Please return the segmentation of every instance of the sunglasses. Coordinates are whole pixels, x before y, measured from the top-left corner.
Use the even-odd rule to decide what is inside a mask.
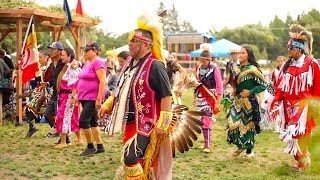
[[[139,42],[143,42],[137,39],[133,38],[129,41],[134,44],[135,44]]]
[[[295,49],[297,49],[297,47],[292,46],[288,46],[290,47],[287,47],[288,51]]]
[[[86,53],[90,51],[90,50],[94,50],[91,48],[86,49],[84,50]]]

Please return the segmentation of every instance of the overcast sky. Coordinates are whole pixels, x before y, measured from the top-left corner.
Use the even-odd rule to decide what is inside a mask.
[[[224,27],[232,28],[246,24],[255,24],[260,22],[266,25],[277,15],[284,21],[286,17],[288,13],[295,19],[301,12],[307,12],[313,8],[320,10],[320,0],[268,0],[264,1],[256,0],[191,0],[162,0],[162,1],[168,9],[171,9],[173,2],[177,10],[180,19],[189,21],[198,32],[206,32],[213,27],[219,30]],[[136,28],[136,19],[142,11],[156,12],[161,0],[82,0],[83,11],[91,16],[99,16],[103,22],[97,27],[99,27],[110,32],[114,32],[120,34],[124,33]],[[36,3],[42,6],[46,6],[54,4],[62,4],[64,0],[36,0]],[[76,8],[77,0],[68,0],[69,6],[72,10]]]

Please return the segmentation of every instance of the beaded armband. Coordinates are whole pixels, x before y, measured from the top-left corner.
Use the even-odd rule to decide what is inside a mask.
[[[173,114],[172,112],[162,111],[160,113],[159,121],[158,119],[157,126],[155,126],[159,129],[163,130],[167,130],[172,120]]]

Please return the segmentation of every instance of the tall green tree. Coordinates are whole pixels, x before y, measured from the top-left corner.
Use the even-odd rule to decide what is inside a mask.
[[[193,27],[189,21],[184,20],[180,25],[180,32],[196,32],[196,31]]]
[[[274,16],[276,17],[269,23],[269,28],[274,36],[276,40],[272,47],[270,47],[269,53],[271,53],[274,55],[270,56],[270,59],[274,59],[278,56],[280,55],[285,56],[287,53],[287,47],[286,47],[288,40],[288,33],[289,25],[285,22],[281,20],[278,16]]]
[[[180,29],[178,21],[178,13],[173,3],[172,8],[173,9],[168,10],[168,13],[164,21],[163,20],[164,26],[164,32],[167,33],[175,33],[180,32]]]
[[[163,18],[162,20],[163,22],[163,28],[164,34],[172,33],[189,32],[196,32],[196,31],[193,27],[189,21],[185,20],[181,21],[179,17],[179,14],[174,4],[173,4],[171,9],[167,9],[164,4],[163,2],[160,2],[157,12],[159,13],[165,11],[163,10],[167,10],[166,14]]]
[[[314,9],[312,9],[312,10],[305,14],[304,12],[301,16],[300,14],[300,18],[298,22],[302,25],[306,27],[306,29],[307,29],[312,32],[313,38],[313,50],[312,54],[313,54],[315,58],[320,58],[320,51],[318,47],[320,46],[320,13],[318,10]]]
[[[229,40],[239,45],[244,44],[257,45],[259,54],[257,58],[262,59],[268,59],[273,58],[272,54],[270,53],[271,47],[273,47],[277,40],[272,33],[269,28],[265,27],[260,23],[256,25],[252,24],[246,25],[232,29],[225,28],[221,30],[221,31],[214,34],[213,35],[217,38],[215,39],[220,39],[224,38]],[[267,54],[263,53],[260,52],[267,51]]]

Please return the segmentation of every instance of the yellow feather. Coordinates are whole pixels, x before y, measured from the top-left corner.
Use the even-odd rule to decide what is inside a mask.
[[[165,60],[165,58],[163,54],[163,36],[162,25],[161,20],[159,16],[150,14],[146,12],[139,16],[138,18],[137,25],[139,29],[142,29],[151,32],[152,36],[153,45],[152,46],[152,52],[156,58],[164,63],[166,63]]]

